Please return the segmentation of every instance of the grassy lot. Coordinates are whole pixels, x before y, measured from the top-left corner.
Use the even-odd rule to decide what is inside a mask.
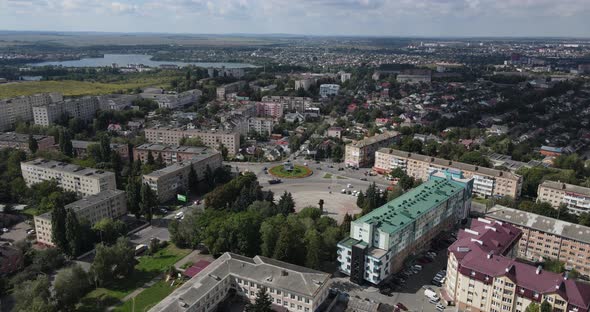
[[[171,81],[173,77],[143,77],[113,83],[105,83],[82,81],[67,80],[59,81],[38,81],[14,83],[0,85],[0,99],[46,92],[57,92],[61,93],[65,96],[72,96],[91,95],[108,94],[121,91],[149,86],[162,86],[166,85]]]
[[[190,253],[190,250],[184,249],[179,249],[171,244],[152,256],[142,256],[135,268],[135,272],[130,276],[105,287],[101,287],[94,290],[88,294],[81,300],[81,304],[78,308],[77,311],[94,312],[103,311],[110,306],[119,304],[124,297],[165,271],[169,267]]]
[[[285,170],[283,165],[280,165],[270,168],[269,172],[273,175],[277,177],[284,178],[301,178],[306,177],[312,174],[313,173],[311,169],[305,166],[299,165],[294,165],[294,169],[290,172]]]
[[[138,294],[134,299],[126,301],[124,304],[114,309],[114,311],[119,312],[139,312],[146,311],[162,300],[176,289],[182,284],[180,283],[173,285],[175,286],[170,286],[171,282],[166,282],[162,280]]]
[[[331,179],[332,178],[332,174],[328,173],[327,173],[322,177],[326,179]]]
[[[341,176],[337,176],[337,179],[343,179],[343,180],[348,178]]]

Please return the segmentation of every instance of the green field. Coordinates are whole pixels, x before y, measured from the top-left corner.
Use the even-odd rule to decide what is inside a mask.
[[[77,310],[80,311],[96,312],[105,310],[111,306],[120,304],[123,298],[135,290],[164,272],[171,266],[189,254],[190,250],[176,248],[174,245],[170,245],[151,256],[146,256],[140,257],[139,262],[135,268],[135,272],[130,276],[107,286],[98,288],[89,293],[81,300],[81,304]]]
[[[0,85],[0,99],[47,92],[57,92],[61,93],[65,96],[72,96],[93,95],[108,94],[120,91],[126,91],[130,89],[140,88],[150,86],[166,86],[172,79],[172,77],[151,77],[145,78],[130,79],[129,81],[121,81],[112,83],[108,83],[68,80],[58,81],[38,81],[24,82],[4,84]]]
[[[327,173],[322,177],[326,179],[331,179],[332,178],[332,174],[331,173]]]
[[[311,169],[305,166],[299,165],[294,165],[294,170],[289,172],[285,170],[283,165],[280,165],[270,168],[269,172],[273,175],[277,177],[284,178],[303,178],[308,176],[312,174],[313,173]]]
[[[114,311],[121,312],[139,312],[146,311],[162,300],[176,289],[181,285],[181,283],[170,286],[171,282],[159,281],[152,286],[146,289],[136,296],[134,299],[126,301],[124,304],[114,309]]]

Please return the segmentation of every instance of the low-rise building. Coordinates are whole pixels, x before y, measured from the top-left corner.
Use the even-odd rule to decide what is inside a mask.
[[[196,89],[178,93],[153,93],[147,92],[141,93],[141,97],[145,99],[150,99],[156,102],[160,108],[176,109],[198,101],[200,96],[202,96],[202,91]]]
[[[227,95],[231,93],[235,93],[237,92],[246,85],[246,81],[236,81],[238,82],[230,83],[216,88],[217,99],[221,100],[225,100]]]
[[[319,93],[322,98],[328,97],[329,96],[333,96],[337,95],[340,89],[340,86],[336,84],[322,84],[321,86],[320,84],[320,89]]]
[[[327,137],[330,137],[340,139],[342,138],[343,128],[339,127],[329,127],[327,131]]]
[[[133,157],[134,161],[146,162],[148,158],[148,154],[151,152],[154,159],[156,159],[161,156],[165,164],[169,165],[175,163],[186,161],[200,155],[205,155],[212,152],[211,148],[207,147],[179,146],[147,143],[136,147],[133,150]]]
[[[486,218],[497,220],[501,222],[511,224],[523,232],[517,247],[517,257],[531,261],[543,261],[543,259],[554,259],[564,262],[567,270],[574,269],[583,275],[590,276],[590,227],[583,226],[565,221],[539,215],[533,213],[496,205],[486,213]]]
[[[493,221],[480,219],[475,221],[471,229],[460,230],[457,241],[449,247],[449,259],[447,263],[447,281],[441,297],[456,305],[459,311],[524,312],[531,303],[540,304],[545,301],[551,305],[553,311],[590,311],[590,284],[579,282],[559,273],[550,272],[538,267],[517,261],[509,255],[511,249],[520,234],[520,230],[499,221]]]
[[[100,144],[99,142],[89,141],[75,140],[71,140],[74,154],[77,157],[84,157],[88,156],[88,147],[93,144]],[[117,152],[122,159],[129,159],[130,155],[129,146],[128,144],[118,143],[110,143],[111,150]]]
[[[212,172],[222,166],[222,158],[221,153],[213,150],[208,150],[194,156],[190,159],[174,163],[166,167],[143,176],[143,183],[147,183],[157,196],[160,202],[165,202],[176,197],[177,194],[185,194],[188,189],[189,175],[191,166],[192,166],[199,180],[204,180],[208,166]]]
[[[429,175],[431,171],[440,170],[446,170],[463,174],[467,177],[474,179],[474,185],[473,190],[474,194],[485,197],[496,196],[509,196],[516,199],[520,196],[522,187],[522,177],[512,172],[483,167],[429,156],[392,149],[382,148],[375,155],[375,163],[374,170],[381,173],[386,173],[396,168],[400,168],[407,174],[417,179],[425,180]]]
[[[21,162],[21,170],[23,178],[28,186],[45,181],[53,180],[57,182],[60,187],[65,190],[74,192],[83,196],[94,195],[107,190],[116,190],[115,174],[112,172],[90,168],[85,168],[77,165],[39,158],[31,161]]]
[[[540,149],[540,154],[546,156],[552,157],[556,157],[561,155],[564,153],[564,149],[560,147],[544,146],[543,145]]]
[[[236,132],[218,131],[210,131],[194,129],[172,128],[147,128],[145,131],[146,140],[151,143],[165,144],[178,146],[183,138],[200,138],[204,145],[213,148],[219,148],[220,143],[228,149],[228,155],[234,155],[239,151],[240,145],[240,134]]]
[[[338,243],[338,254],[339,270],[343,273],[350,276],[351,281],[359,284],[365,281],[374,284],[378,284],[401,268],[406,257],[430,246],[431,240],[442,232],[455,226],[459,220],[467,218],[471,204],[471,193],[472,181],[453,177],[449,174],[439,172],[432,175],[430,180],[384,205],[361,217],[351,223],[350,236]]]
[[[545,180],[538,186],[537,195],[537,201],[550,203],[555,208],[559,208],[559,206],[563,204],[567,206],[568,210],[572,213],[579,214],[586,212],[590,212],[590,188],[559,182],[557,181]]]
[[[384,147],[387,147],[391,145],[399,139],[399,133],[394,131],[388,132],[370,137],[364,139],[353,143],[347,144],[345,148],[345,162],[346,166],[354,167],[358,168],[363,167],[369,167],[374,166],[376,151]]]
[[[260,288],[265,288],[271,299],[274,309],[283,309],[287,311],[302,312],[315,312],[327,297],[329,292],[329,274],[303,267],[260,256],[251,258],[230,253],[224,253],[167,297],[148,311],[153,312],[172,312],[183,311],[206,312],[215,310],[218,304],[226,298],[230,290],[252,302],[254,301]]]
[[[25,134],[21,134],[13,132],[0,133],[0,148],[12,148],[22,150],[31,153],[29,146],[29,135]],[[36,142],[39,151],[43,151],[52,149],[55,144],[54,136],[38,135],[31,135]]]
[[[66,211],[71,209],[79,220],[87,220],[92,226],[103,219],[115,219],[120,217],[126,215],[127,211],[125,192],[120,190],[106,190],[97,194],[88,196],[65,206]],[[52,213],[49,212],[44,214],[34,217],[35,228],[37,237],[37,242],[49,246],[55,246],[52,237]]]

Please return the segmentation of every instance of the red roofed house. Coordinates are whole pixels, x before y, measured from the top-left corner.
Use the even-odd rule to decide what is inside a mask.
[[[356,104],[352,103],[354,104],[349,104],[347,107],[347,112],[350,113],[354,112],[357,108],[358,108]]]
[[[565,275],[546,271],[539,267],[520,262],[514,259],[515,247],[522,234],[521,230],[508,223],[479,218],[473,221],[470,229],[460,230],[456,241],[448,248],[449,256],[447,267],[447,280],[441,294],[448,302],[454,303],[459,311],[524,312],[529,304],[533,302],[540,304],[545,301],[552,305],[553,311],[567,311],[588,312],[590,308],[590,284],[579,282],[569,278]]]

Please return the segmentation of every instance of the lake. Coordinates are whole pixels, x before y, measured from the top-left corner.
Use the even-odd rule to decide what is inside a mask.
[[[47,66],[51,65],[55,66],[74,67],[99,67],[110,66],[114,63],[121,67],[127,66],[129,64],[141,64],[152,67],[157,67],[163,64],[173,64],[181,67],[191,65],[202,67],[212,67],[219,68],[224,66],[227,68],[250,68],[257,67],[251,64],[241,63],[209,62],[190,62],[168,61],[151,61],[151,55],[135,54],[105,54],[103,58],[84,58],[79,60],[57,61],[52,61],[37,63],[31,63],[30,66]]]

